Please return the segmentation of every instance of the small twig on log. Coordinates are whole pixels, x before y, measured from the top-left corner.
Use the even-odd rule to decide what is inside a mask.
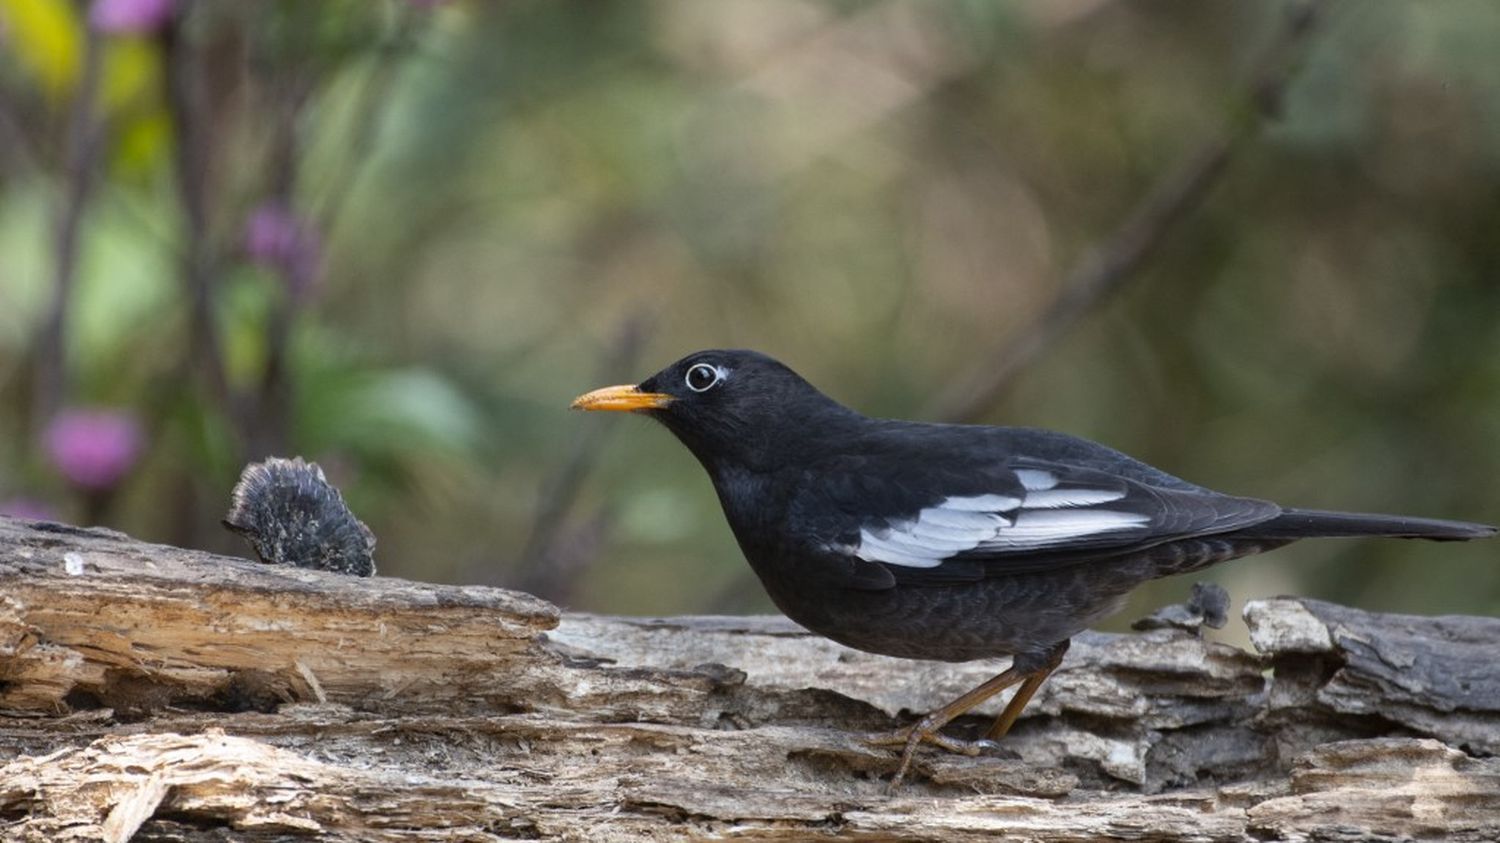
[[[972,373],[936,399],[929,415],[956,423],[980,420],[1014,382],[1083,317],[1112,296],[1140,270],[1176,225],[1197,208],[1220,178],[1236,151],[1266,120],[1276,116],[1298,60],[1322,10],[1314,2],[1297,3],[1286,11],[1286,20],[1256,66],[1246,90],[1235,101],[1235,113],[1222,130],[1192,151],[1151,189],[1114,232],[1086,255],[1065,277],[1061,292],[1051,306]]]

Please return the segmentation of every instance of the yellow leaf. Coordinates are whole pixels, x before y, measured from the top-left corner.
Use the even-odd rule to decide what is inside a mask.
[[[150,42],[133,38],[113,40],[105,49],[100,88],[100,102],[106,112],[113,114],[125,109],[136,108],[152,103],[160,89],[160,66],[156,48]]]
[[[8,46],[14,53],[21,66],[35,78],[50,100],[60,99],[74,88],[80,73],[84,38],[83,23],[70,0],[0,0],[0,16],[4,17],[9,30]]]
[[[114,163],[122,175],[133,177],[146,174],[160,159],[162,153],[170,143],[171,125],[165,110],[155,109],[143,116],[125,122],[120,129]]]

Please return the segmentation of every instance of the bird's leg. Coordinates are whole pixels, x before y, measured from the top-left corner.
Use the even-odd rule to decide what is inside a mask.
[[[1034,694],[1059,665],[1071,642],[1065,640],[1048,652],[1045,664],[1037,671],[1028,675],[986,734],[986,740],[997,740],[1005,736]]]
[[[1005,736],[1033,695],[1052,671],[1048,670],[1028,675],[986,734],[986,740],[997,740]]]
[[[979,746],[972,742],[962,741],[941,735],[939,730],[954,719],[1001,691],[1025,679],[1029,675],[1013,666],[951,702],[929,713],[916,723],[893,732],[867,737],[867,742],[879,745],[905,744],[898,768],[889,786],[893,789],[899,786],[910,766],[917,748],[924,741],[931,742],[947,750],[972,755],[978,754]]]
[[[1033,657],[1017,656],[1011,667],[944,706],[931,712],[914,724],[891,732],[867,737],[866,742],[878,745],[905,744],[898,768],[890,783],[891,790],[898,787],[908,772],[918,746],[925,741],[952,752],[975,756],[989,741],[1005,734],[1038,688],[1060,663],[1069,646],[1069,641],[1063,641],[1048,650],[1039,662]],[[953,720],[996,694],[1018,682],[1023,683],[990,730],[985,741],[966,741],[942,735],[939,730]]]

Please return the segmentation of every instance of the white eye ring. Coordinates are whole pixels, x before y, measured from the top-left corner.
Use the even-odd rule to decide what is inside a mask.
[[[691,390],[698,393],[706,392],[724,380],[726,373],[722,368],[705,363],[699,363],[690,367],[686,372],[684,380],[687,387]],[[706,376],[707,380],[703,380]]]

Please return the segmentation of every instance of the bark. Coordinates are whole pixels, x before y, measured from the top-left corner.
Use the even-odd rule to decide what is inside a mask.
[[[1188,624],[1131,635],[1084,635],[1004,743],[976,758],[923,749],[913,781],[892,796],[885,792],[895,753],[861,743],[860,733],[897,726],[999,671],[1004,663],[939,664],[872,657],[805,633],[780,617],[633,619],[568,614],[532,596],[493,588],[443,586],[282,568],[134,541],[116,533],[0,519],[0,839],[125,841],[630,839],[1253,840],[1500,840],[1500,673],[1494,669],[1500,619],[1382,616],[1311,600],[1269,599],[1245,607],[1256,653],[1205,640]],[[957,730],[987,726],[979,715],[956,723]]]

